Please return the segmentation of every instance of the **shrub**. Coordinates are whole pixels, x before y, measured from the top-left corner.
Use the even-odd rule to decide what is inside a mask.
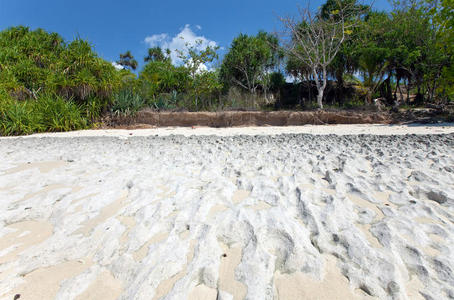
[[[124,89],[115,94],[113,98],[113,104],[111,108],[111,112],[117,116],[123,115],[121,116],[129,116],[134,115],[145,105],[145,101],[141,96],[129,89]]]
[[[34,132],[39,132],[43,130],[43,128],[39,121],[39,117],[33,110],[29,102],[13,101],[3,102],[1,106],[2,106],[0,113],[0,135],[6,135],[4,136],[13,135],[30,134]]]
[[[83,116],[80,108],[75,102],[66,100],[61,97],[50,95],[44,95],[36,101],[32,102],[34,106],[34,110],[39,117],[39,120],[45,131],[67,131],[87,128],[88,121]]]
[[[89,99],[94,97],[104,102],[109,99],[113,91],[120,85],[121,79],[119,72],[108,62],[98,57],[88,42],[79,38],[67,43],[57,33],[49,33],[40,28],[33,31],[26,27],[20,26],[10,28],[0,32],[0,71],[2,75],[0,79],[0,88],[4,89],[14,98],[19,100],[36,99],[43,94],[50,93],[60,95],[68,100],[72,99],[80,104],[84,104]]]
[[[71,130],[84,129],[88,127],[88,121],[84,117],[78,105],[72,101],[68,101],[59,96],[51,95],[44,95],[35,100],[23,101],[8,99],[0,102],[0,135],[25,135],[39,132],[52,131],[67,131]]]
[[[49,33],[41,29],[32,31],[27,27],[19,26],[0,31],[0,135],[15,135],[46,131],[63,131],[86,128],[100,116],[101,112],[106,111],[112,101],[112,95],[122,84],[123,75],[108,62],[102,59],[94,52],[90,43],[79,38],[67,43],[57,33]]]

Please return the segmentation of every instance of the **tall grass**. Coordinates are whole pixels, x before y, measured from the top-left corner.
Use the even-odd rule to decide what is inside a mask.
[[[80,107],[76,104],[73,101],[51,95],[44,95],[35,102],[34,101],[35,109],[41,117],[40,119],[46,131],[67,131],[87,128],[88,123],[82,114]]]
[[[33,110],[32,105],[28,102],[24,102],[13,100],[3,101],[0,105],[0,135],[8,136],[11,135],[24,135],[43,131],[44,128],[39,119],[39,117]]]
[[[21,100],[4,99],[0,100],[0,135],[6,136],[15,135],[25,135],[40,132],[51,132],[84,129],[88,127],[89,122],[83,114],[80,107],[72,101],[65,100],[64,98],[54,95],[43,95],[36,100],[20,101]]]

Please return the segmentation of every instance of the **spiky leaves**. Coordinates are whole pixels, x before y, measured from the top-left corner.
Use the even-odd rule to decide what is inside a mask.
[[[138,62],[134,59],[134,57],[129,50],[122,54],[120,54],[120,58],[117,62],[117,63],[125,68],[128,68],[135,71],[138,66]]]
[[[49,33],[41,29],[32,31],[27,27],[19,26],[10,28],[0,32],[0,70],[2,74],[0,78],[0,88],[8,92],[15,99],[36,99],[42,94],[53,93],[62,96],[67,99],[71,98],[78,102],[83,103],[91,97],[107,98],[115,87],[120,83],[119,76],[111,64],[98,57],[88,42],[79,38],[69,43],[65,43],[59,35],[54,33]]]

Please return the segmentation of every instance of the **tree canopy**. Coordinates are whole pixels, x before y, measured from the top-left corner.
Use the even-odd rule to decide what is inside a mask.
[[[259,86],[263,85],[266,74],[275,68],[279,62],[279,60],[282,56],[279,50],[278,42],[277,38],[270,34],[265,32],[259,32],[256,36],[252,36],[241,34],[233,40],[228,52],[225,56],[221,68],[221,78],[226,86],[236,85],[254,94]]]
[[[157,61],[166,61],[170,60],[170,49],[166,49],[165,53],[164,54],[163,50],[159,47],[148,48],[148,53],[146,57],[144,58],[144,62]]]
[[[92,96],[107,98],[119,82],[118,73],[112,65],[98,56],[87,41],[78,38],[68,43],[64,41],[62,37],[55,33],[49,33],[41,29],[31,31],[28,27],[18,26],[0,32],[0,87],[16,98],[20,99],[35,98],[44,93],[55,93],[65,97],[83,101]]]
[[[138,66],[138,63],[133,56],[129,50],[122,54],[120,54],[120,58],[117,62],[117,64],[123,66],[124,68],[128,68],[132,70],[136,70]]]
[[[426,0],[394,1],[392,11],[377,11],[354,0],[327,0],[317,9],[299,9],[297,17],[280,18],[287,35],[273,34],[261,31],[254,35],[240,34],[234,38],[224,57],[219,58],[216,44],[205,44],[203,39],[173,53],[159,47],[149,48],[140,69],[131,51],[121,53],[116,63],[106,61],[97,55],[89,42],[80,38],[66,42],[59,34],[21,26],[8,28],[0,32],[0,134],[15,134],[49,130],[67,130],[85,127],[96,123],[100,116],[111,113],[118,116],[134,114],[143,106],[161,109],[212,110],[229,108],[279,109],[283,107],[291,109],[322,108],[326,105],[369,105],[383,102],[392,110],[403,105],[424,105],[428,103],[442,107],[454,99],[454,7],[452,0]],[[119,71],[117,64],[124,67]]]

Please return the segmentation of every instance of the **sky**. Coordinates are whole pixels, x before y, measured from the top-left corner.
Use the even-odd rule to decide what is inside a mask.
[[[219,53],[221,57],[227,50],[232,40],[240,33],[255,34],[260,30],[271,32],[283,31],[278,16],[297,16],[298,6],[306,7],[309,2],[290,0],[231,0],[219,1],[197,0],[186,1],[164,0],[159,1],[133,0],[126,1],[108,0],[0,0],[0,30],[19,25],[28,26],[33,29],[42,28],[51,32],[57,32],[69,41],[79,36],[91,42],[96,52],[103,58],[112,62],[118,60],[120,53],[130,50],[139,63],[139,69],[144,65],[143,60],[148,48],[154,46],[182,50],[187,42],[202,40],[202,46],[215,45],[220,47]],[[382,10],[391,9],[387,0],[375,0],[374,8]],[[321,0],[310,1],[310,7],[316,8],[322,4]],[[177,60],[176,54],[172,57]]]

